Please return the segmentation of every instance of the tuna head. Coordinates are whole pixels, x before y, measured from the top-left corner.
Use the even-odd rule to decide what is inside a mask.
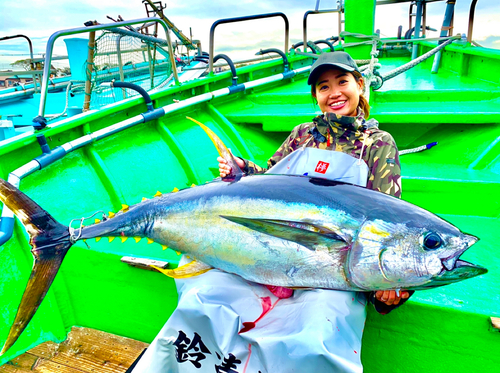
[[[456,282],[486,273],[487,269],[464,261],[459,259],[460,255],[476,242],[478,238],[462,233],[459,229],[429,212],[421,224],[398,222],[394,223],[378,219],[366,220],[360,228],[357,238],[353,242],[349,255],[346,275],[355,285],[363,289],[404,289],[413,290],[431,288]]]

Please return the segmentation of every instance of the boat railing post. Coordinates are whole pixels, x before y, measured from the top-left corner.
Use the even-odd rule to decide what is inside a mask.
[[[470,7],[469,15],[469,19],[468,30],[467,39],[468,43],[472,43],[472,38],[473,28],[474,18],[475,8],[477,1],[478,0],[473,0]]]
[[[447,5],[443,22],[441,30],[440,37],[446,37],[449,33],[449,32],[452,27],[452,23],[454,11],[456,0],[447,0]],[[431,73],[436,73],[438,72],[441,56],[442,51],[439,51],[435,56],[433,62]],[[444,41],[440,41],[439,44],[440,44]]]
[[[419,40],[420,36],[420,31],[422,24],[423,2],[423,0],[417,0],[417,10],[415,24],[414,38]],[[412,60],[417,58],[418,56],[418,43],[413,43],[412,50]]]
[[[121,53],[121,39],[126,35],[120,34],[117,39],[117,46],[116,44],[117,52],[117,56],[119,71],[120,79],[123,83],[125,79],[123,67],[123,63]],[[127,98],[126,88],[122,88],[122,92],[123,98]]]
[[[142,18],[128,21],[118,22],[110,24],[103,24],[87,27],[81,27],[72,29],[60,30],[51,35],[47,43],[41,88],[41,95],[38,116],[34,121],[38,118],[43,118],[44,115],[49,82],[50,69],[55,41],[60,37],[98,31],[109,29],[114,29],[122,27],[154,21],[160,23],[163,27],[167,36],[169,55],[170,53],[170,61],[173,65],[175,79],[178,83],[178,76],[175,67],[175,59],[174,59],[172,46],[170,42],[169,27],[164,20],[154,17],[156,18]]]
[[[278,12],[273,13],[261,14],[256,15],[240,17],[222,19],[215,21],[212,25],[210,30],[209,51],[209,71],[210,75],[213,75],[213,68],[214,46],[214,42],[215,28],[219,25],[223,24],[239,22],[251,20],[262,19],[274,17],[282,17],[285,23],[285,41],[284,45],[285,49],[285,53],[288,53],[289,33],[289,23],[288,19],[284,13]]]

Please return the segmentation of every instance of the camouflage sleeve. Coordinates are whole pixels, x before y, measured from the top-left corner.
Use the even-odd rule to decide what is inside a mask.
[[[243,159],[245,166],[243,170],[247,175],[263,173],[265,172],[286,156],[295,150],[310,136],[308,131],[310,123],[306,123],[295,127],[290,134],[274,154],[267,162],[267,168],[260,167],[251,161]]]
[[[398,150],[394,140],[389,133],[383,132],[379,138],[372,145],[370,158],[371,170],[371,175],[367,184],[367,188],[379,191],[400,198],[401,196],[401,170]],[[375,292],[370,292],[369,299],[374,306],[377,312],[384,315],[389,313],[404,304],[409,298],[400,300],[399,305],[388,305],[376,299]],[[409,297],[413,295],[414,291],[409,291]]]
[[[401,196],[401,170],[398,150],[394,140],[390,134],[384,131],[382,135],[375,140],[371,148],[370,161],[370,169],[371,175],[367,184],[367,188],[379,191],[400,198]]]
[[[243,172],[248,175],[256,174],[260,174],[266,172],[267,170],[268,169],[259,166],[253,162],[245,159],[241,158],[245,163],[245,165],[243,169]]]

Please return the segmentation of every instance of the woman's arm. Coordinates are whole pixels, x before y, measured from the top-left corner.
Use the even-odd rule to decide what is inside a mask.
[[[290,134],[274,154],[267,162],[267,169],[259,166],[253,162],[242,158],[236,157],[235,158],[238,165],[247,175],[260,174],[265,172],[286,156],[298,148],[305,139],[311,136],[308,131],[310,124],[306,123],[295,127]],[[231,170],[230,166],[227,163],[222,157],[218,157],[217,159],[219,163],[219,169],[221,177],[225,177]]]

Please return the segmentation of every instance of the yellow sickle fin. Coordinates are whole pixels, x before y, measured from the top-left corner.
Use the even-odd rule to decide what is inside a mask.
[[[210,138],[214,144],[220,156],[226,160],[228,164],[231,168],[231,173],[222,179],[233,179],[241,177],[243,173],[240,168],[237,164],[232,154],[229,150],[217,135],[209,128],[200,122],[190,117],[185,117],[192,121],[202,127],[202,128],[207,134]]]
[[[155,269],[169,277],[179,279],[193,277],[204,273],[212,269],[212,267],[202,262],[194,260],[194,261],[172,270],[164,269],[151,265]]]

